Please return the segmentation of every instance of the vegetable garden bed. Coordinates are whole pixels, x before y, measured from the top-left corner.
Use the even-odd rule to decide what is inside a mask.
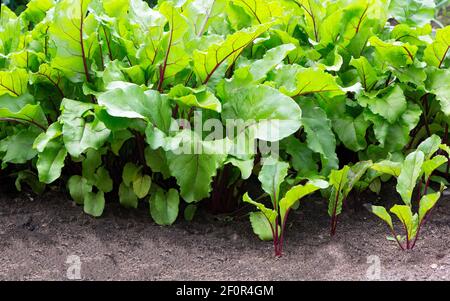
[[[148,217],[145,209],[128,211],[115,204],[108,205],[103,219],[94,219],[82,213],[73,203],[60,193],[49,192],[39,197],[13,194],[1,195],[0,200],[0,251],[2,258],[0,265],[0,280],[64,280],[70,264],[66,263],[68,256],[77,255],[81,261],[81,278],[87,280],[364,280],[379,279],[370,272],[375,256],[379,257],[381,269],[379,276],[381,280],[450,280],[450,256],[448,250],[450,243],[450,203],[448,198],[444,198],[424,231],[426,240],[418,242],[417,248],[410,252],[401,252],[395,246],[386,243],[384,225],[364,209],[349,210],[344,213],[336,237],[331,239],[328,234],[329,220],[326,214],[326,204],[319,198],[307,198],[302,210],[294,213],[289,226],[284,257],[273,258],[271,244],[259,241],[252,232],[246,217],[228,221],[223,218],[201,215],[192,224],[181,220],[171,227],[161,227],[154,224]],[[375,195],[365,195],[356,201],[361,202],[376,199]],[[395,197],[395,190],[388,188],[383,191],[383,195]]]
[[[94,227],[81,230],[88,237],[114,235],[127,218],[116,216],[127,215],[130,223],[151,234],[149,250],[165,237],[180,259],[183,251],[176,239],[182,233],[196,229],[226,249],[227,240],[219,240],[228,231],[237,253],[226,255],[236,260],[239,251],[254,245],[246,232],[233,230],[249,224],[260,241],[271,241],[275,258],[288,254],[285,264],[302,254],[318,254],[323,250],[343,265],[342,278],[363,278],[359,272],[352,276],[344,270],[354,264],[362,271],[364,256],[371,252],[380,260],[380,250],[388,250],[382,260],[418,260],[410,251],[420,248],[431,251],[440,263],[434,277],[446,277],[448,269],[441,260],[448,260],[441,248],[448,248],[446,237],[437,248],[438,240],[447,235],[445,193],[450,180],[449,141],[450,105],[450,27],[444,24],[448,1],[384,0],[271,0],[183,0],[179,1],[105,0],[32,0],[25,6],[18,2],[8,2],[15,12],[2,4],[0,19],[0,185],[25,193],[15,203],[3,206],[4,233],[49,244],[52,238],[59,244],[55,229],[62,227],[70,242],[77,242],[67,224],[58,226],[45,210],[56,210],[54,198],[61,198],[60,206],[68,206],[69,196],[74,207],[63,213],[76,228],[81,220]],[[293,266],[305,265],[312,278],[338,278],[310,269],[327,261],[314,256]],[[117,266],[121,251],[114,249],[105,255]],[[219,250],[207,240],[203,257]],[[318,228],[323,230],[324,212],[328,214],[328,230],[317,235]],[[15,252],[14,240],[4,244],[5,252]],[[271,259],[271,266],[281,271],[283,266]],[[126,254],[132,242],[124,238]],[[425,269],[424,262],[417,261],[417,269]],[[346,254],[347,249],[359,252],[357,256]],[[147,212],[148,221],[141,220],[142,211]],[[27,204],[25,195],[37,200]],[[385,278],[397,278],[395,270]],[[92,217],[79,217],[78,210]],[[251,258],[243,258],[244,265],[252,262]],[[406,252],[395,259],[390,254]],[[203,278],[189,271],[189,277]],[[100,251],[106,246],[94,243]],[[258,252],[268,244],[261,242]],[[431,226],[438,231],[426,233]],[[26,208],[38,208],[36,214]],[[128,235],[138,235],[128,228]],[[175,224],[174,230],[163,228]],[[302,278],[309,274],[292,274]]]

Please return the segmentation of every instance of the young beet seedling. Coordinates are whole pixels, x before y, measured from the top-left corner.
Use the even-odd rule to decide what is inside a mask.
[[[363,161],[351,166],[345,166],[339,170],[333,170],[330,174],[329,179],[329,183],[331,187],[331,192],[329,200],[328,213],[331,219],[330,233],[333,237],[336,232],[338,216],[342,211],[342,207],[347,197],[354,187],[366,172],[373,163],[370,161]]]
[[[323,180],[312,180],[303,185],[297,185],[288,190],[280,200],[280,187],[288,173],[289,164],[287,163],[268,159],[265,162],[258,177],[262,185],[263,189],[271,198],[273,209],[268,208],[262,204],[252,200],[247,193],[243,196],[243,201],[251,204],[257,207],[259,211],[250,213],[250,220],[254,233],[262,240],[268,241],[273,240],[275,256],[279,257],[282,256],[283,247],[283,243],[286,227],[286,223],[290,210],[298,207],[298,201],[305,196],[310,194],[320,189],[324,189],[328,187],[328,183]]]
[[[437,136],[433,135],[418,146],[417,150],[409,154],[405,159],[403,163],[388,161],[382,161],[373,165],[371,168],[381,173],[385,173],[397,177],[397,182],[396,189],[403,201],[404,205],[395,205],[389,210],[400,220],[403,225],[405,232],[405,236],[397,235],[394,228],[391,216],[385,208],[381,206],[371,206],[371,211],[376,215],[387,223],[392,234],[393,238],[402,250],[406,250],[413,249],[416,244],[418,238],[421,230],[428,219],[431,211],[433,209],[440,197],[445,186],[441,185],[441,191],[433,193],[427,194],[432,173],[440,166],[447,162],[447,158],[441,155],[435,155],[439,148],[445,149],[440,143],[441,139]],[[413,214],[412,196],[419,179],[418,200],[418,212]],[[424,181],[424,189],[421,189]]]

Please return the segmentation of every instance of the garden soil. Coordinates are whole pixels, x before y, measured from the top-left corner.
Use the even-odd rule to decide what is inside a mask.
[[[100,218],[93,218],[87,215],[61,192],[50,191],[40,196],[24,193],[0,193],[0,280],[67,280],[68,257],[74,255],[79,256],[81,263],[81,278],[87,280],[369,280],[378,277],[383,280],[450,280],[450,199],[446,196],[440,201],[416,246],[414,251],[403,252],[392,242],[385,240],[389,230],[383,223],[360,205],[369,202],[380,202],[380,198],[374,195],[362,195],[347,206],[340,217],[336,237],[329,238],[329,221],[324,200],[317,197],[305,199],[300,208],[290,216],[283,258],[274,258],[271,242],[260,242],[252,232],[248,218],[244,215],[231,220],[225,217],[213,216],[200,212],[192,223],[180,219],[173,227],[162,227],[154,224],[148,214],[148,207],[144,205],[136,210],[123,209],[116,202],[107,204],[104,215]],[[398,200],[393,188],[382,193],[384,199]],[[376,269],[379,263],[380,273]]]

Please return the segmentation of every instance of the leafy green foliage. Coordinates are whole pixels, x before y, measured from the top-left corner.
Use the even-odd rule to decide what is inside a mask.
[[[118,201],[126,208],[136,208],[148,203],[153,221],[162,225],[172,224],[183,207],[186,220],[192,220],[198,207],[206,206],[214,212],[233,211],[241,199],[259,208],[249,216],[254,231],[262,240],[275,240],[276,255],[281,254],[288,212],[298,207],[299,199],[318,190],[328,195],[333,234],[346,199],[354,188],[379,191],[382,183],[392,176],[397,178],[397,189],[404,204],[391,211],[408,225],[408,239],[415,238],[439,196],[428,192],[434,174],[449,176],[443,165],[448,161],[447,143],[450,111],[449,26],[433,30],[430,21],[434,16],[434,1],[335,0],[325,1],[199,0],[146,2],[141,0],[33,0],[15,12],[3,5],[0,18],[0,161],[2,170],[15,177],[18,190],[29,188],[42,193],[47,185],[66,184],[70,195],[89,215],[100,216],[109,201]],[[261,181],[262,198],[269,196],[272,210],[246,195],[247,185],[256,177]],[[417,181],[422,186],[419,213],[412,213],[413,196]],[[375,206],[374,212],[392,227],[387,211]],[[391,17],[400,24],[392,27],[385,25]],[[229,120],[242,125],[229,129]]]
[[[282,198],[280,196],[280,185],[284,182],[288,172],[289,164],[271,158],[266,160],[260,172],[259,177],[263,189],[270,197],[273,209],[269,209],[262,203],[257,202],[251,199],[247,192],[243,197],[243,201],[254,205],[259,211],[250,213],[250,220],[254,233],[262,240],[274,240],[274,246],[275,256],[282,256],[283,243],[286,229],[286,222],[291,209],[297,209],[299,200],[308,195],[313,193],[318,190],[328,188],[328,182],[318,179],[308,181],[307,183],[293,186],[286,192]]]
[[[372,164],[372,161],[361,161],[352,166],[345,166],[339,170],[335,170],[331,171],[329,178],[329,183],[331,187],[331,191],[329,200],[328,213],[331,218],[331,229],[330,231],[331,235],[334,235],[336,231],[338,215],[341,214],[344,201],[355,186],[365,174]]]
[[[429,186],[432,174],[437,168],[448,161],[448,158],[441,155],[435,155],[441,146],[439,137],[435,136],[431,136],[419,145],[416,151],[410,153],[402,163],[385,161],[381,164],[376,164],[371,167],[382,173],[387,173],[397,178],[397,191],[400,195],[404,205],[394,205],[390,210],[400,221],[403,225],[405,230],[405,236],[404,238],[396,234],[391,217],[385,208],[381,206],[372,206],[371,211],[376,215],[387,223],[391,232],[401,249],[413,249],[419,236],[420,230],[428,219],[430,211],[433,209],[439,199],[444,188],[443,184],[441,184],[441,192],[428,193]],[[419,180],[418,203],[418,212],[413,214],[413,192]],[[421,188],[424,179],[425,185],[423,191]],[[404,239],[406,244],[401,244]]]

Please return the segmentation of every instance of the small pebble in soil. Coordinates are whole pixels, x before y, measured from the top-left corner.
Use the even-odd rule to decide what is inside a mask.
[[[435,269],[439,266],[436,264],[431,264],[431,266],[429,266],[433,269]]]

